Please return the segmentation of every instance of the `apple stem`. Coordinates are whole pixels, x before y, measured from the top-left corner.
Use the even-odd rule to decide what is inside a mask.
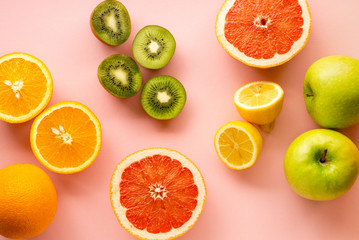
[[[320,159],[320,163],[325,163],[326,161],[326,157],[328,149],[324,149],[324,151],[322,157]]]
[[[311,97],[315,95],[312,94],[306,94],[307,97]]]

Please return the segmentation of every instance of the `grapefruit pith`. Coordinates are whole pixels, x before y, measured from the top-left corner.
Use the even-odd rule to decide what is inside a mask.
[[[298,53],[306,44],[310,34],[311,24],[311,19],[308,2],[305,0],[226,0],[222,6],[217,16],[215,30],[218,41],[229,54],[236,59],[250,66],[261,68],[266,68],[280,65],[288,61]]]
[[[111,202],[114,212],[123,228],[136,237],[143,239],[173,239],[185,233],[194,225],[202,211],[206,196],[206,190],[203,178],[197,167],[188,158],[176,151],[164,148],[151,148],[138,151],[130,155],[118,164],[112,176],[111,183]]]

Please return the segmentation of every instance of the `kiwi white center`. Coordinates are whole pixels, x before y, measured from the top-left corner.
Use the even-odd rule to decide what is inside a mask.
[[[110,74],[115,77],[115,81],[117,81],[121,83],[121,84],[125,86],[129,84],[128,77],[128,72],[127,72],[120,68],[116,68],[118,69],[112,69],[110,70]]]
[[[67,132],[64,129],[62,125],[58,125],[60,126],[57,128],[53,127],[51,128],[52,132],[56,135],[56,138],[58,138],[62,140],[65,144],[71,144],[73,140],[72,139],[71,135]]]
[[[116,18],[115,13],[114,11],[110,11],[109,15],[104,16],[104,21],[107,27],[113,31],[115,33],[117,33],[119,30]]]
[[[167,103],[171,98],[171,96],[166,92],[168,91],[161,91],[163,92],[158,92],[157,94],[157,98],[159,102],[163,103]]]
[[[148,46],[150,52],[153,53],[157,53],[158,49],[159,51],[160,45],[157,43],[159,42],[153,41],[152,40]]]
[[[3,83],[8,86],[12,89],[17,99],[20,99],[20,90],[22,89],[23,85],[24,85],[22,80],[18,80],[13,83],[12,82],[8,80],[4,80],[4,82]]]

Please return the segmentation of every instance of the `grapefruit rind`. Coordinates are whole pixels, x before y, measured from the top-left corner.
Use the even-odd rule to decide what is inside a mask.
[[[41,103],[34,109],[33,109],[28,113],[22,116],[14,116],[6,114],[4,114],[0,112],[0,119],[9,123],[22,123],[30,120],[39,114],[48,104],[50,102],[53,90],[53,82],[52,77],[49,70],[45,64],[42,61],[35,57],[29,54],[25,53],[18,52],[14,52],[14,53],[7,54],[1,57],[0,58],[0,64],[5,61],[16,58],[20,58],[33,63],[40,67],[47,80],[47,84],[46,86],[47,90],[43,98]]]
[[[36,158],[48,169],[54,172],[62,174],[70,174],[82,171],[83,170],[91,165],[98,155],[101,147],[102,141],[102,135],[101,126],[99,121],[92,111],[86,106],[78,102],[72,101],[64,101],[53,105],[41,113],[34,121],[31,128],[30,137],[30,141],[32,150]],[[86,113],[95,126],[97,135],[97,144],[91,157],[85,162],[79,166],[75,167],[60,168],[52,165],[42,156],[39,149],[36,144],[37,129],[42,120],[43,119],[54,111],[65,107],[70,107],[77,108],[81,110]]]
[[[302,27],[303,29],[303,33],[299,40],[294,43],[291,48],[288,52],[284,54],[280,54],[276,53],[275,56],[269,59],[257,59],[247,56],[231,44],[227,40],[224,33],[225,25],[225,19],[228,12],[235,2],[237,0],[226,0],[222,6],[218,14],[216,19],[215,30],[217,38],[220,44],[225,50],[229,55],[245,64],[253,67],[262,68],[268,68],[278,66],[283,64],[291,59],[296,55],[303,49],[307,42],[310,34],[311,26],[311,17],[310,13],[309,6],[306,0],[297,0],[302,9],[302,15],[304,22]]]
[[[174,150],[166,148],[150,148],[138,151],[128,156],[117,165],[111,179],[110,190],[111,204],[114,212],[121,226],[132,235],[141,239],[148,240],[167,240],[176,238],[184,234],[191,229],[198,219],[203,209],[206,197],[206,189],[204,180],[200,172],[191,160],[182,154]],[[190,219],[179,228],[172,228],[168,233],[158,233],[156,234],[150,233],[144,230],[139,230],[132,225],[126,217],[126,211],[127,209],[120,204],[120,185],[122,173],[129,165],[146,157],[156,155],[156,154],[165,155],[173,159],[180,161],[183,167],[187,167],[192,172],[194,183],[198,188],[199,191],[197,199],[197,205]]]

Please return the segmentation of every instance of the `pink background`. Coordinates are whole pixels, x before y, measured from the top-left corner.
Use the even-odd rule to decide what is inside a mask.
[[[91,12],[100,1],[96,0],[69,1],[25,0],[2,0],[0,4],[0,55],[18,51],[31,54],[42,60],[50,69],[54,82],[54,90],[50,105],[65,100],[76,100],[86,105],[99,117],[103,132],[103,144],[99,156],[92,165],[81,173],[70,175],[55,174],[45,169],[55,184],[58,194],[59,203],[57,215],[47,230],[35,239],[58,240],[70,239],[95,240],[135,239],[120,226],[112,210],[109,195],[109,184],[111,175],[115,167],[124,157],[140,149],[151,147],[166,147],[178,150],[193,160],[201,171],[205,179],[208,193],[204,210],[197,223],[191,230],[179,239],[339,239],[359,239],[359,185],[358,181],[349,192],[340,198],[326,202],[315,202],[301,198],[292,191],[286,181],[283,169],[283,160],[287,148],[293,139],[307,130],[318,128],[306,111],[302,94],[302,84],[306,70],[315,60],[328,55],[340,54],[359,58],[358,0],[334,1],[309,0],[313,23],[308,44],[295,58],[280,67],[264,70],[249,67],[229,56],[218,43],[214,31],[215,19],[223,0],[121,0],[131,14],[132,32],[127,42],[117,47],[106,46],[94,37],[90,30],[89,19]],[[183,111],[177,118],[164,122],[149,118],[140,105],[140,93],[129,99],[117,99],[104,90],[97,79],[97,67],[103,59],[113,54],[120,53],[132,56],[131,44],[136,33],[143,27],[152,24],[160,25],[170,30],[177,41],[177,47],[174,57],[164,69],[154,71],[142,68],[144,82],[154,75],[167,74],[178,78],[187,90],[188,99]],[[216,155],[213,144],[214,134],[218,128],[229,121],[241,119],[234,106],[232,98],[236,90],[244,84],[256,80],[267,80],[277,82],[283,87],[285,94],[284,105],[273,132],[268,134],[262,132],[264,143],[263,151],[256,164],[247,170],[239,171],[232,170],[225,166]],[[31,122],[13,125],[0,121],[0,168],[17,163],[31,163],[42,167],[32,153],[29,141]],[[359,145],[359,125],[341,131]]]

